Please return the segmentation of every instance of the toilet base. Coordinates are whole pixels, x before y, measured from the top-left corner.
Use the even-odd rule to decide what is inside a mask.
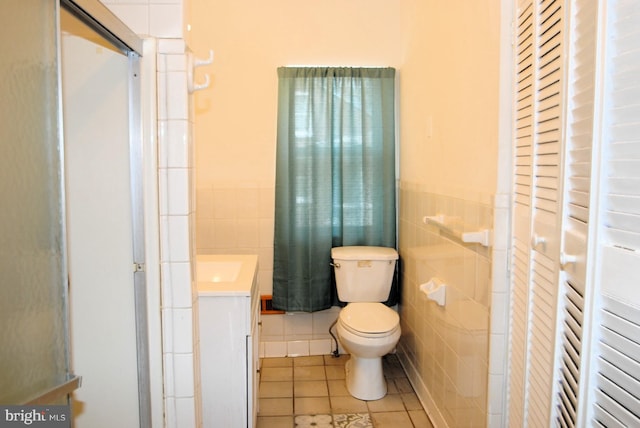
[[[387,386],[384,378],[381,357],[373,358],[361,358],[357,357],[352,354],[350,359],[345,363],[346,386],[349,393],[354,397],[363,400],[377,400],[383,398],[387,392]]]

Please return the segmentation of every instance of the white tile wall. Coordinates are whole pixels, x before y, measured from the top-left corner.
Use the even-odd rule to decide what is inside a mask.
[[[509,241],[510,232],[509,223],[511,193],[498,193],[494,200],[494,237],[492,259],[494,274],[492,280],[491,327],[488,375],[489,398],[487,404],[487,427],[502,426],[504,417],[506,412],[507,390],[504,386],[507,373],[507,351],[509,347],[508,337],[509,309],[510,305],[509,290],[509,283],[507,274]]]
[[[274,188],[272,182],[268,185],[252,182],[223,182],[207,188],[198,188],[196,197],[197,205],[197,253],[202,254],[259,254],[258,282],[261,294],[272,295],[273,238],[274,216]]]
[[[309,355],[327,355],[331,353],[335,350],[335,343],[330,339],[319,339],[315,340],[309,340]]]
[[[191,261],[195,252],[193,242],[195,218],[193,183],[193,163],[192,119],[190,112],[190,98],[187,91],[186,54],[184,23],[186,0],[102,0],[105,5],[135,32],[141,36],[151,36],[158,39],[157,58],[157,92],[159,191],[159,208],[161,235],[162,313],[163,327],[165,426],[185,428],[202,426],[199,409],[198,339],[197,324],[193,322],[197,317],[197,305],[194,301]]]
[[[131,29],[138,35],[150,35],[149,6],[146,2],[139,4],[132,2],[125,4],[121,4],[120,2],[103,0],[103,3],[108,6],[111,11],[116,15]]]
[[[287,355],[291,357],[306,356],[310,356],[309,345],[309,340],[293,340],[287,342]]]
[[[492,260],[492,247],[485,247],[478,244],[466,244],[436,227],[423,223],[423,217],[442,214],[451,218],[459,218],[460,230],[493,229],[493,205],[424,192],[418,184],[400,183],[400,252],[402,271],[402,301],[400,308],[402,335],[398,352],[409,373],[428,408],[450,426],[484,426],[487,418],[487,400],[491,399],[489,385],[497,379],[489,375],[489,346],[490,332],[501,337],[504,327],[503,319],[495,314],[500,309],[504,294],[494,293],[493,286],[495,265]],[[438,306],[419,291],[419,285],[436,276],[447,284],[445,307]],[[499,361],[500,347],[492,357]]]
[[[287,356],[288,350],[287,346],[287,342],[283,341],[266,341],[261,343],[261,357],[283,357]]]
[[[183,39],[185,35],[184,26],[184,18],[185,0],[100,0],[128,26],[135,32],[142,36],[152,36],[158,38]]]
[[[161,38],[181,38],[183,34],[183,8],[181,0],[171,4],[151,4],[149,10],[149,33]]]
[[[337,306],[329,309],[312,313],[265,314],[261,318],[262,323],[260,357],[274,357],[331,354],[335,349],[335,342],[329,332],[329,328],[336,319],[340,310]],[[333,334],[336,335],[334,326]],[[339,349],[344,353],[341,347]]]
[[[191,265],[195,252],[192,238],[195,214],[191,188],[193,174],[191,124],[189,104],[190,100],[187,90],[186,47],[182,40],[159,40],[158,49],[158,86],[159,172],[160,204],[162,283],[164,299],[162,303],[165,363],[165,410],[167,427],[194,427],[201,426],[199,407],[199,347],[197,325],[197,304],[194,300],[193,285],[193,269]]]

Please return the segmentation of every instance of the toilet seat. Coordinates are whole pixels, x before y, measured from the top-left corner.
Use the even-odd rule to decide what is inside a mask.
[[[350,303],[339,312],[339,319],[343,327],[348,331],[359,336],[364,337],[378,338],[392,335],[395,331],[399,329],[399,317],[397,312],[381,303],[371,302],[358,302],[354,303]]]

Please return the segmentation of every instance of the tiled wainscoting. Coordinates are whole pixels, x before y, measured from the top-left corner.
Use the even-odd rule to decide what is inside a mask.
[[[499,420],[501,405],[501,390],[504,362],[507,291],[506,282],[506,251],[501,238],[505,233],[494,230],[495,216],[504,216],[503,199],[496,197],[477,198],[472,200],[429,193],[416,184],[402,183],[400,187],[400,249],[402,280],[402,300],[400,306],[402,337],[398,346],[398,356],[407,371],[418,394],[438,425],[445,424],[457,427],[494,425],[486,421]],[[440,306],[420,292],[420,285],[436,277],[446,284],[446,305]],[[488,245],[461,242],[460,233],[489,229],[494,237]],[[424,222],[425,216],[441,216],[447,220],[447,228]]]
[[[290,357],[324,355],[332,353],[335,349],[335,342],[329,333],[330,326],[337,318],[340,308],[334,307],[327,310],[309,313],[266,314],[261,316],[262,325],[260,351],[260,357]],[[335,337],[335,326],[333,332]]]

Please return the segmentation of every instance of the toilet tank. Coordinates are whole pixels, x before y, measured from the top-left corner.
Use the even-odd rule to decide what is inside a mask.
[[[344,302],[383,302],[388,299],[393,279],[398,254],[395,248],[367,246],[346,246],[332,248],[331,255],[333,261],[338,295],[339,299]]]

